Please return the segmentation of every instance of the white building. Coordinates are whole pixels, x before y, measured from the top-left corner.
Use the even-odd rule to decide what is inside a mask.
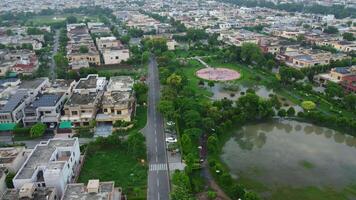
[[[104,49],[102,52],[103,57],[104,61],[104,64],[108,65],[113,64],[118,64],[124,61],[126,61],[130,58],[129,49],[115,48],[112,48],[108,49]]]
[[[107,83],[107,81],[105,77],[99,77],[99,75],[97,74],[90,74],[85,78],[81,78],[77,83],[74,88],[74,93],[81,93],[79,94],[86,93],[95,93],[99,91],[103,91],[104,90]]]
[[[57,138],[55,139],[51,139],[46,142],[42,142],[36,146],[12,181],[16,189],[20,189],[27,183],[34,183],[38,188],[45,187],[54,187],[61,197],[67,184],[73,182],[77,169],[80,163],[80,151],[78,138],[62,139]]]

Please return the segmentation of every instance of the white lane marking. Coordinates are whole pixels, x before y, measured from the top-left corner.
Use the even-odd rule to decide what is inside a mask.
[[[160,200],[160,193],[158,191],[158,200]]]
[[[149,167],[149,171],[166,171],[167,169],[167,164],[165,163],[159,163],[155,164],[150,164]]]
[[[159,179],[157,179],[157,187],[159,187]]]

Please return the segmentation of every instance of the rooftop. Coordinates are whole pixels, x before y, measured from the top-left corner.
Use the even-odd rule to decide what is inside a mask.
[[[107,94],[103,96],[102,104],[105,105],[127,105],[128,107],[129,102],[131,99],[131,93],[129,92],[112,92],[111,94]]]
[[[63,200],[110,200],[111,198],[112,192],[114,192],[114,182],[100,182],[99,185],[98,189],[99,189],[97,193],[89,193],[88,190],[91,186],[89,180],[88,187],[87,189],[84,184],[82,183],[73,184],[69,184],[67,185],[63,196]],[[93,182],[96,186],[97,182]]]
[[[134,80],[129,76],[114,76],[116,77],[111,77],[107,86],[107,90],[110,91],[131,91],[133,87],[134,83]]]
[[[46,82],[46,78],[36,78],[38,79],[31,80],[27,80],[23,81],[20,85],[20,88],[18,89],[35,89],[39,87],[45,80]]]
[[[25,198],[27,197],[20,198],[19,191],[21,190],[11,189],[7,189],[1,198],[1,200],[15,200],[19,199],[24,200],[33,200],[31,199],[40,200],[48,200],[49,197],[56,194],[56,192],[55,188],[48,187],[42,188],[44,187],[38,187],[40,188],[36,188],[36,189],[33,193],[33,198]]]
[[[45,94],[41,95],[37,98],[36,99],[30,106],[30,107],[35,108],[40,107],[44,107],[55,106],[61,98],[62,97],[64,93],[59,93],[55,94]]]
[[[51,163],[50,159],[57,148],[62,147],[69,147],[74,145],[77,139],[78,138],[74,138],[70,139],[52,139],[48,140],[45,144],[41,143],[37,145],[36,146],[26,162],[25,162],[23,166],[17,174],[14,179],[30,179],[33,175],[36,170],[39,166],[49,166],[53,161]]]
[[[17,91],[16,93],[9,98],[7,102],[4,106],[0,108],[0,112],[11,112],[26,99],[27,95],[27,92],[25,91]]]
[[[74,93],[67,102],[66,105],[74,106],[81,105],[86,105],[93,104],[97,98],[98,97],[98,93],[97,93],[82,94]]]

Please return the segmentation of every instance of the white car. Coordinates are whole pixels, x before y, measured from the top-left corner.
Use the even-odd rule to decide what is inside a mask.
[[[49,127],[50,129],[54,129],[55,128],[55,124],[53,123],[51,123]]]
[[[167,137],[166,140],[167,143],[176,143],[177,141],[177,139],[172,137]]]

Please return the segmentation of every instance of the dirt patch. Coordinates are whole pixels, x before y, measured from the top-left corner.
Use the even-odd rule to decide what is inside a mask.
[[[196,73],[196,75],[200,78],[213,81],[227,81],[239,79],[241,76],[242,75],[238,72],[234,70],[226,68],[205,68],[198,70]]]

